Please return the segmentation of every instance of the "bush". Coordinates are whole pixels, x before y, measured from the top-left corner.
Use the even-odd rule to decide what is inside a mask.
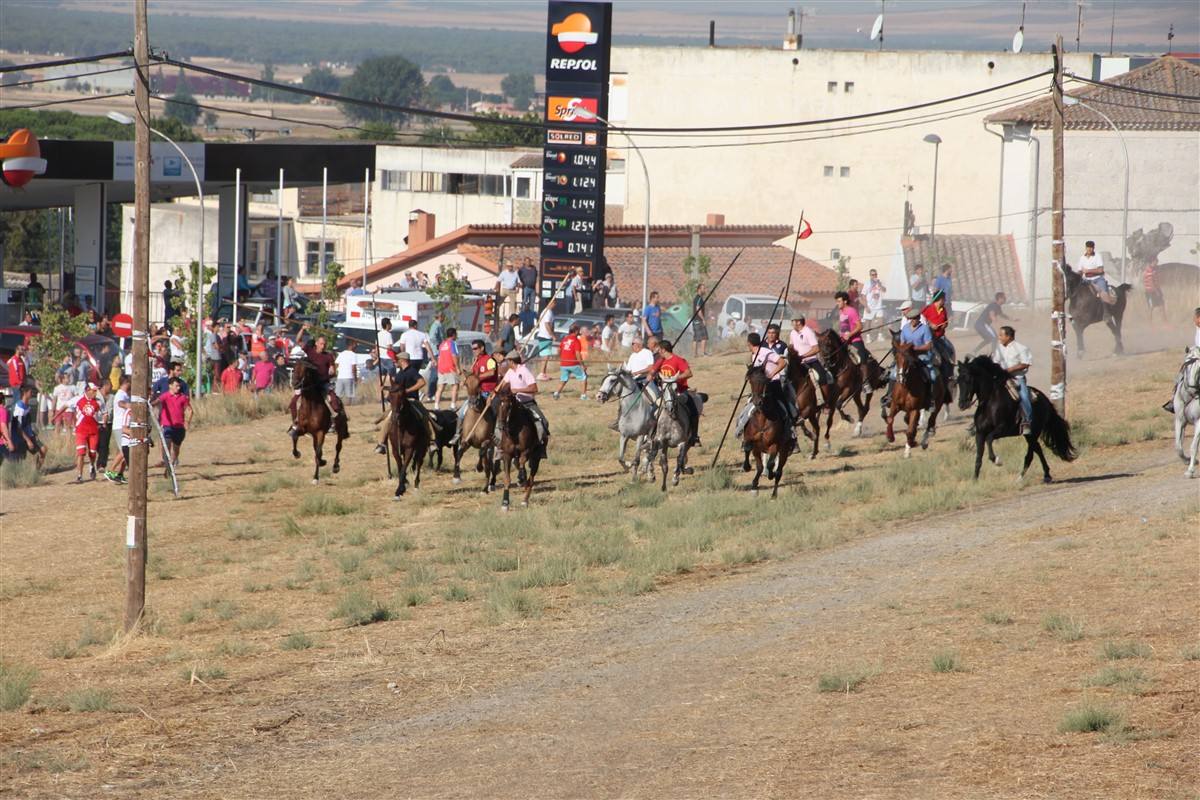
[[[1069,642],[1077,641],[1083,638],[1084,634],[1083,623],[1071,617],[1060,614],[1047,614],[1042,621],[1042,628],[1062,641]]]
[[[68,693],[63,699],[63,703],[71,712],[88,713],[112,710],[112,694],[109,690],[89,689],[82,689]]]
[[[1151,654],[1150,648],[1140,643],[1131,641],[1125,642],[1106,642],[1103,647],[1103,657],[1107,660],[1117,660],[1135,658],[1148,658]]]
[[[859,669],[849,669],[843,668],[833,672],[821,674],[818,679],[817,690],[822,693],[837,692],[849,693],[858,690],[870,675],[867,671]]]
[[[1120,733],[1126,729],[1122,715],[1117,711],[1104,707],[1094,706],[1089,704],[1068,712],[1058,726],[1059,732],[1091,732]]]
[[[285,650],[305,650],[313,647],[313,640],[306,634],[302,632],[296,632],[289,635],[282,640],[281,644],[281,648]]]
[[[932,668],[935,673],[945,673],[958,672],[963,670],[962,665],[956,653],[948,651],[945,651],[934,654],[932,658]]]
[[[0,711],[12,711],[20,708],[29,700],[33,683],[37,676],[36,670],[7,662],[0,662]]]
[[[388,606],[370,597],[362,589],[355,589],[343,596],[336,605],[330,616],[343,619],[350,625],[365,625],[394,619],[394,614]]]

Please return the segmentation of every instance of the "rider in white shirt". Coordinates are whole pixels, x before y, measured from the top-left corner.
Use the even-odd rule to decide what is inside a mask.
[[[1015,340],[1015,330],[1010,326],[1002,326],[998,334],[999,345],[991,358],[1007,372],[1018,388],[1022,418],[1020,425],[1021,436],[1027,434],[1032,417],[1032,404],[1030,392],[1027,383],[1027,374],[1033,360],[1031,350]]]
[[[1103,259],[1095,251],[1095,242],[1090,240],[1085,243],[1085,250],[1084,255],[1080,257],[1077,263],[1077,267],[1083,278],[1092,284],[1102,299],[1106,299],[1112,295],[1105,273]]]

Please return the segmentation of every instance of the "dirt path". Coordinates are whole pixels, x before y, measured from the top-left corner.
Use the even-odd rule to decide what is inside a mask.
[[[1005,661],[1038,656],[1037,611],[1021,614],[1022,597],[1004,598],[1017,620],[993,646],[993,661],[950,676],[888,658],[892,643],[979,627],[980,608],[969,595],[1005,594],[1003,575],[1030,577],[1055,559],[1073,524],[1088,532],[1088,548],[1148,537],[1148,529],[1162,530],[1193,562],[1184,566],[1183,599],[1176,618],[1148,622],[1141,635],[1171,624],[1196,632],[1196,487],[1181,493],[1175,460],[1154,453],[1119,474],[1055,486],[874,537],[708,584],[632,602],[617,613],[599,615],[577,629],[535,631],[523,645],[535,667],[478,695],[454,698],[421,715],[393,714],[351,725],[327,739],[275,748],[273,765],[242,765],[212,786],[215,794],[237,796],[280,780],[319,795],[353,783],[372,796],[455,797],[767,796],[886,797],[1166,796],[1196,781],[1195,767],[1173,760],[1148,769],[1146,752],[1171,739],[1148,739],[1135,747],[1107,747],[1053,730],[1065,699],[1047,708],[1022,704],[1022,687],[1006,685]],[[1066,606],[1079,580],[1088,591],[1088,559],[1077,559],[1062,574],[1042,585],[1030,609]],[[817,672],[855,663],[874,673],[856,694],[818,694],[813,687]],[[1185,691],[1168,714],[1167,726],[1195,737],[1196,697]],[[942,602],[946,590],[969,599],[959,612]],[[977,635],[960,634],[968,652],[989,644]],[[924,707],[907,702],[916,682],[924,685]],[[1045,671],[1052,696],[1061,677],[1049,662]],[[369,787],[350,775],[369,769]],[[986,714],[975,703],[997,694]],[[1023,768],[1025,785],[1011,782],[1016,768]],[[1129,783],[1131,766],[1149,774]],[[1084,660],[1094,657],[1095,642],[1080,651]],[[931,702],[929,682],[945,684]],[[1121,627],[1116,615],[1094,623]]]

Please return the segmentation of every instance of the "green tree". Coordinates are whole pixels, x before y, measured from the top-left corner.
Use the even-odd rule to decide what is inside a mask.
[[[335,261],[325,264],[325,274],[321,289],[321,299],[316,308],[316,320],[309,328],[314,338],[324,336],[332,347],[336,333],[331,320],[331,315],[328,309],[330,304],[337,300],[341,293],[338,284],[344,277],[345,273],[344,266]]]
[[[360,63],[353,74],[342,83],[342,94],[355,98],[375,101],[392,105],[414,105],[424,96],[425,83],[419,68],[403,56],[394,55],[370,58]],[[404,122],[404,113],[354,104],[343,104],[343,112],[350,118],[365,122],[387,122],[398,124]]]
[[[372,141],[391,141],[395,139],[397,134],[396,130],[390,123],[384,122],[367,122],[362,125],[357,138]]]
[[[458,276],[457,267],[443,264],[439,266],[437,278],[425,292],[434,300],[437,311],[445,313],[450,320],[456,320],[463,306],[464,299],[469,288],[468,282]]]
[[[534,76],[529,73],[514,73],[506,76],[501,83],[501,89],[504,95],[510,99],[512,103],[517,109],[527,110],[535,94],[535,85]]]
[[[849,285],[850,276],[848,266],[851,256],[839,256],[837,265],[835,269],[838,277],[837,288],[838,291],[843,291],[847,289]]]
[[[691,305],[699,285],[706,282],[711,268],[711,257],[702,254],[698,257],[689,255],[682,260],[682,268],[685,280],[680,289],[679,302],[687,309],[687,313],[691,315]]]
[[[174,95],[167,101],[166,114],[168,118],[176,120],[184,125],[189,127],[196,124],[201,114],[201,109],[195,105],[196,101],[187,83],[183,70],[181,68]]]
[[[48,391],[55,384],[55,373],[65,357],[71,353],[73,343],[88,334],[87,320],[84,315],[72,317],[59,303],[45,306],[41,313],[40,320],[41,334],[33,339],[32,348],[34,358],[31,373],[43,391]]]
[[[458,107],[465,107],[466,97],[466,89],[456,86],[448,76],[440,74],[432,77],[426,87],[426,94],[428,102],[432,105],[439,107],[448,105]]]
[[[29,79],[29,75],[23,71],[17,70],[11,72],[0,74],[0,86],[9,86],[16,83],[21,83]],[[0,59],[0,67],[12,67],[16,66],[15,62],[8,59]]]
[[[504,120],[519,120],[525,122],[541,123],[541,116],[536,112],[528,112],[520,117],[503,116],[495,112],[488,112],[478,116],[502,122],[471,122],[475,129],[462,137],[465,141],[487,144],[536,147],[542,144],[542,128],[518,126],[502,124]]]
[[[255,84],[251,85],[250,99],[267,102],[272,102],[275,97],[275,90]],[[264,64],[260,79],[270,82],[275,82],[275,74],[273,64],[268,60]]]
[[[301,84],[304,88],[314,91],[333,93],[339,91],[341,80],[331,69],[324,67],[314,67],[303,76]]]

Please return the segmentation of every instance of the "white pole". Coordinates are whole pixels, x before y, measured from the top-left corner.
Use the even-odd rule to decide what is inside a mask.
[[[235,326],[238,322],[238,285],[240,250],[241,237],[240,232],[241,199],[240,168],[235,169],[235,210],[234,231],[235,239],[233,271],[233,287],[232,318]]]
[[[323,292],[325,274],[326,258],[326,234],[327,212],[327,168],[323,167],[322,174],[322,217],[321,236],[319,262],[319,292]]]
[[[370,242],[370,219],[369,215],[370,201],[370,167],[364,169],[364,182],[363,195],[364,199],[363,220],[363,238],[362,253],[363,257],[362,274],[362,283],[365,292],[367,283],[369,240]]]
[[[277,223],[276,274],[277,294],[275,308],[275,321],[278,325],[282,319],[282,286],[283,268],[282,264],[283,240],[283,221],[282,194],[284,186],[284,171],[281,167],[279,171],[279,182],[277,196]]]

